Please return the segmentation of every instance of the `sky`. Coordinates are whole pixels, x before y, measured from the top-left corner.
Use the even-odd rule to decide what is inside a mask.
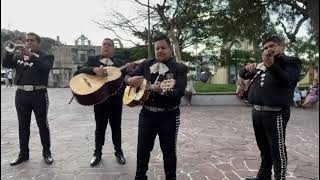
[[[83,34],[90,40],[92,45],[101,45],[102,40],[107,37],[112,38],[116,38],[116,36],[111,32],[102,29],[95,23],[91,20],[101,21],[111,17],[113,10],[120,12],[128,17],[132,17],[136,16],[136,4],[129,0],[1,0],[1,29],[18,30],[24,32],[34,32],[43,37],[48,37],[55,39],[59,36],[61,42],[70,45],[74,45],[75,40]],[[141,41],[130,34],[119,33],[124,37],[132,40],[137,43]],[[133,43],[122,41],[125,47],[132,47]]]

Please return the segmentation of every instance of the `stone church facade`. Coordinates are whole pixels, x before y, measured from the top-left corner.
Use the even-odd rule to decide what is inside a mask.
[[[49,79],[48,86],[51,87],[68,87],[68,84],[74,73],[77,69],[77,66],[82,65],[87,61],[87,57],[95,55],[100,53],[101,46],[93,46],[88,38],[82,35],[75,41],[75,45],[59,45],[60,43],[52,48],[51,53],[54,55],[55,59],[53,67],[49,75]],[[59,37],[57,37],[57,41],[59,42]]]

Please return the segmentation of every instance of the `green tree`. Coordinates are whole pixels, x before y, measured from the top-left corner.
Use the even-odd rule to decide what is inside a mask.
[[[4,51],[5,52],[3,45],[4,42],[9,41],[9,40],[14,42],[15,40],[20,39],[18,40],[23,40],[25,39],[25,35],[26,33],[18,31],[19,30],[12,31],[4,29],[1,29],[1,59],[4,55]]]
[[[147,47],[145,46],[138,46],[130,48],[125,48],[117,49],[114,56],[116,58],[126,60],[131,62],[134,61],[142,59],[146,59],[147,57]]]
[[[181,52],[181,55],[182,61],[187,62],[192,61],[196,58],[190,54],[192,53],[186,52]]]
[[[307,39],[302,38],[298,38],[297,37],[296,42],[288,44],[288,46],[286,49],[288,53],[295,56],[300,57],[303,63],[303,65],[302,74],[306,73],[310,67],[311,66],[316,66],[316,65],[319,61],[319,50],[317,45],[316,44],[316,40],[315,36],[312,36]]]
[[[160,32],[166,33],[172,41],[175,53],[178,61],[181,61],[181,52],[183,49],[192,45],[195,43],[195,36],[191,32],[192,29],[194,29],[194,23],[200,20],[205,13],[202,13],[203,9],[206,9],[205,4],[211,1],[205,0],[163,0],[162,3],[156,3],[149,6],[143,3],[138,0],[132,0],[145,9],[144,13],[139,13],[139,17],[135,18],[129,19],[120,13],[114,13],[115,20],[110,20],[102,23],[96,22],[103,28],[112,31],[115,33],[117,33],[116,29],[119,28],[128,32],[130,32],[134,35],[146,41],[146,32],[147,32],[145,28],[140,28],[136,25],[135,21],[145,20],[147,16],[146,12],[146,8],[150,8],[152,10],[151,15],[153,22],[152,34],[154,36]],[[201,34],[201,28],[200,28],[202,24],[200,22],[198,27]],[[201,37],[197,37],[197,39],[201,39]]]
[[[8,30],[4,29],[1,29],[1,57],[3,57],[4,53],[4,49],[3,44],[4,42],[9,40],[14,42],[14,41],[18,39],[24,41],[27,33],[25,32],[21,32],[17,30],[13,31]],[[53,39],[46,37],[41,37],[41,43],[40,50],[46,53],[50,53],[51,51],[51,49],[57,42]]]
[[[282,25],[284,33],[290,42],[294,42],[295,37],[302,23],[307,22],[310,27],[310,0],[249,0],[245,1],[241,0],[162,0],[149,6],[143,3],[139,0],[131,0],[142,6],[142,8],[137,17],[130,19],[127,18],[120,13],[115,13],[118,18],[114,21],[107,21],[101,24],[104,28],[112,31],[116,33],[117,28],[126,30],[146,42],[147,38],[147,31],[145,27],[139,27],[136,22],[144,21],[147,17],[146,8],[151,8],[152,30],[153,36],[160,32],[165,32],[172,40],[178,60],[182,59],[180,53],[186,48],[196,44],[201,44],[206,46],[208,51],[216,51],[216,48],[224,48],[225,44],[237,40],[242,41],[249,40],[253,47],[253,54],[258,54],[260,51],[260,45],[265,36],[272,34],[282,34],[277,25]],[[277,17],[277,21],[272,20],[273,16]]]

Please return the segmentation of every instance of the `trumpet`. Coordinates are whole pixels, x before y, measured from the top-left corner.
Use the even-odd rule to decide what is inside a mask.
[[[15,52],[19,46],[20,47],[26,48],[27,46],[25,44],[21,43],[13,43],[15,42],[8,40],[10,41],[7,41],[3,43],[4,49],[8,52]]]

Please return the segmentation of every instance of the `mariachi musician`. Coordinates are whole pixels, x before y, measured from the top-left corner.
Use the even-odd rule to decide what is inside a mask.
[[[126,163],[121,145],[121,127],[122,105],[122,101],[124,86],[120,86],[122,87],[113,95],[109,97],[101,103],[94,105],[94,112],[96,124],[95,137],[95,148],[94,152],[93,157],[90,162],[91,167],[98,165],[101,160],[102,152],[102,148],[104,144],[105,138],[105,133],[108,122],[109,122],[111,127],[112,133],[112,140],[114,145],[115,155],[118,163],[122,165]],[[115,49],[114,47],[114,43],[110,38],[105,38],[102,43],[101,51],[100,55],[88,57],[88,60],[86,64],[80,68],[78,73],[83,73],[95,75],[100,76],[107,76],[107,71],[102,67],[109,66],[119,67],[124,64],[123,62],[115,59],[113,57]],[[122,70],[123,74],[129,71],[134,67],[134,63],[127,63],[127,69]]]
[[[257,145],[260,151],[261,163],[258,171],[256,177],[247,177],[246,180],[272,180],[272,168],[274,172],[274,180],[285,180],[286,178],[288,159],[287,161],[286,138],[286,129],[290,116],[290,107],[292,103],[294,90],[296,85],[299,80],[301,69],[301,60],[297,57],[292,57],[284,55],[284,41],[278,36],[270,36],[263,41],[262,48],[261,63],[257,64],[255,63],[247,64],[240,74],[240,77],[244,79],[251,80],[245,97],[252,106],[252,121]]]
[[[150,154],[153,148],[155,139],[158,134],[159,137],[160,145],[163,155],[164,167],[166,178],[168,180],[176,180],[176,165],[177,161],[176,152],[177,135],[180,122],[180,112],[179,105],[187,84],[187,74],[188,68],[184,65],[176,62],[175,58],[172,56],[173,52],[170,40],[167,36],[161,35],[155,39],[155,43],[154,47],[156,59],[147,60],[140,64],[125,78],[128,85],[139,88],[145,79],[151,82],[151,93],[148,100],[145,101],[139,116],[138,144],[137,157],[137,166],[135,180],[143,180],[147,179],[146,173],[147,173]],[[171,79],[175,83],[174,87],[169,91],[165,91],[161,86],[162,83]]]
[[[42,155],[46,164],[52,164],[53,160],[50,148],[51,144],[50,137],[50,131],[47,117],[48,113],[49,101],[47,89],[49,73],[53,65],[54,57],[53,55],[48,55],[41,51],[40,50],[41,39],[40,36],[32,32],[31,32],[26,35],[26,44],[24,44],[19,40],[14,43],[8,41],[8,47],[4,48],[7,50],[2,62],[3,67],[15,69],[16,71],[14,82],[17,86],[15,102],[18,117],[19,129],[19,135],[20,151],[18,157],[9,164],[12,166],[17,165],[29,159],[29,147],[30,129],[31,115],[33,110],[39,130],[41,141],[43,148]]]

